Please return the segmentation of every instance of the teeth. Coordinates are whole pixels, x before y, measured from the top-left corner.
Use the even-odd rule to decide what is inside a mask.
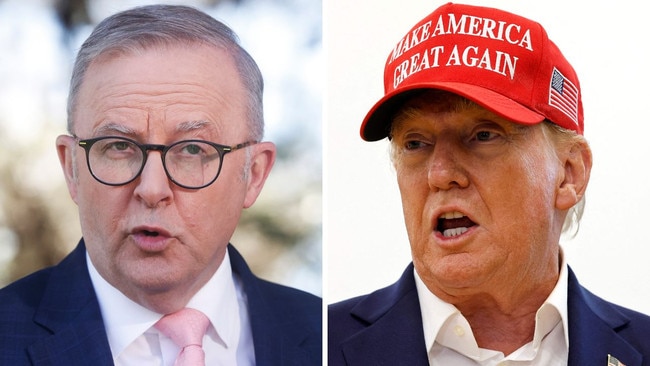
[[[448,238],[450,237],[454,237],[460,235],[464,233],[469,229],[465,227],[459,227],[457,228],[448,229],[443,232],[443,236]]]
[[[445,219],[452,219],[461,218],[465,216],[463,213],[456,211],[455,212],[451,212],[445,213],[440,216],[440,218]]]

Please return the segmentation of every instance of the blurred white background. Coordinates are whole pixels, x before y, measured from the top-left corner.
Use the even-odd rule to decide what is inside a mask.
[[[650,132],[645,86],[650,82],[647,18],[639,3],[630,0],[577,2],[555,0],[541,1],[495,0],[490,1],[468,0],[468,4],[496,7],[519,14],[540,22],[577,71],[581,83],[585,113],[585,135],[593,149],[594,165],[588,190],[585,214],[577,238],[562,241],[568,261],[583,285],[607,300],[650,314],[650,265],[650,240],[647,235],[650,176],[646,170],[650,147],[646,137]],[[387,140],[370,143],[359,138],[359,126],[367,111],[383,94],[383,66],[389,52],[412,26],[445,2],[417,0],[325,0],[324,41],[328,74],[325,86],[325,182],[324,240],[326,252],[326,301],[331,302],[368,292],[395,282],[410,260],[409,246],[404,227],[400,200],[394,173],[389,161]]]

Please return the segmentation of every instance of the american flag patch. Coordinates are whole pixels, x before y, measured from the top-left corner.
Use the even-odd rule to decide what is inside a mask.
[[[626,366],[614,357],[608,354],[608,362],[607,366]]]
[[[575,85],[556,69],[554,68],[550,83],[549,98],[549,105],[554,107],[562,112],[577,124],[578,124],[578,106],[579,92]]]

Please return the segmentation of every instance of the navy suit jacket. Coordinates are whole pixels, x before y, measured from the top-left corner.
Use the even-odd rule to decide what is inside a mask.
[[[82,240],[75,250],[56,266],[39,271],[0,290],[0,365],[16,366],[27,365],[94,365],[114,365],[98,302],[86,266],[85,244]],[[254,276],[239,253],[230,244],[228,248],[233,271],[240,276],[247,296],[257,365],[322,365],[322,302],[320,298],[310,294],[262,280]]]
[[[407,365],[411,366],[428,365],[420,308],[413,272],[412,263],[396,283],[367,295],[354,298],[330,305],[328,312],[328,365]],[[568,301],[569,345],[569,366],[606,366],[609,353],[627,366],[650,365],[650,317],[605,301],[591,293],[579,284],[573,272],[569,268]]]

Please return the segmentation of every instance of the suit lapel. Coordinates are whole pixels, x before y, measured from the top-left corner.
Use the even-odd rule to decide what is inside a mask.
[[[347,365],[428,365],[419,305],[411,264],[397,283],[387,288],[373,293],[352,309],[351,314],[368,324],[366,328],[344,342],[342,348]],[[625,326],[629,321],[627,317],[610,304],[597,297],[579,285],[573,272],[569,268],[568,304],[569,330],[569,366],[596,365],[606,365],[608,353],[615,357],[627,366],[641,366],[643,361],[642,355],[633,347],[617,334],[617,330]]]
[[[579,284],[573,272],[569,268],[568,305],[569,331],[569,366],[590,365],[607,365],[607,355],[610,354],[618,359],[627,366],[640,366],[642,362],[642,355],[617,334],[617,330],[629,323],[629,319],[610,304],[597,297],[588,291]]]
[[[397,283],[387,288],[374,292],[351,310],[352,315],[367,323],[367,327],[342,343],[342,349],[347,365],[428,365],[428,361],[422,326],[421,313],[413,273],[413,266],[410,264]]]
[[[233,271],[239,275],[243,283],[248,302],[248,308],[254,342],[256,361],[257,365],[305,365],[310,364],[310,351],[302,348],[301,344],[309,336],[300,326],[296,326],[291,320],[293,314],[285,314],[286,310],[273,298],[274,294],[267,292],[268,286],[266,282],[256,277],[250,270],[243,258],[231,244],[228,248]]]
[[[42,300],[34,318],[35,322],[52,333],[49,337],[45,337],[27,348],[34,365],[113,365],[112,358],[98,302],[87,270],[84,244],[82,240],[75,250],[58,265],[53,270]]]

